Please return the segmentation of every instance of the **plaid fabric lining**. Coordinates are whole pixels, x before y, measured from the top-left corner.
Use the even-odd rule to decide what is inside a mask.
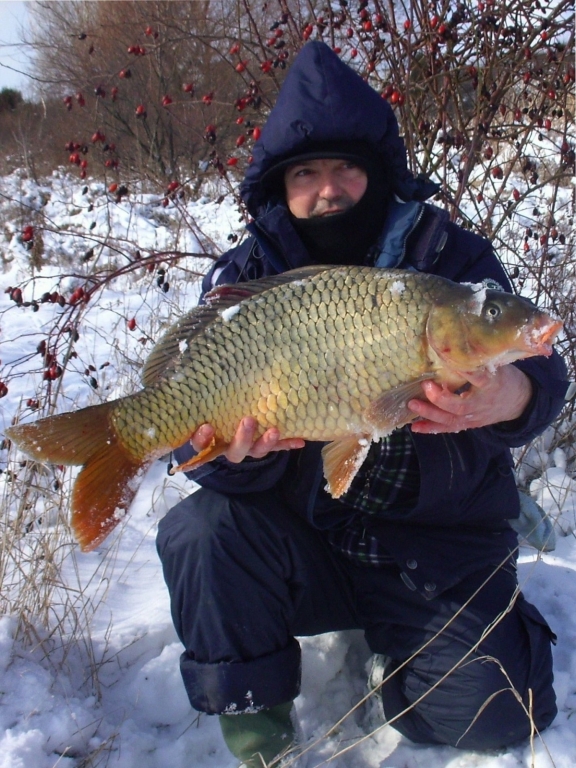
[[[357,513],[351,522],[345,528],[329,531],[328,536],[331,547],[353,560],[372,565],[383,565],[394,560],[380,541],[366,530],[367,516],[377,516],[390,510],[402,508],[409,508],[416,503],[420,485],[419,465],[408,427],[395,431],[372,446],[366,459],[347,492],[341,497],[341,501],[355,509]]]

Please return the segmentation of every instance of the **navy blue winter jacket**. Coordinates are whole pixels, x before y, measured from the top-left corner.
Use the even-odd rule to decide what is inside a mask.
[[[413,268],[461,282],[480,282],[489,278],[511,291],[506,275],[489,242],[447,221],[444,211],[422,202],[434,191],[434,186],[409,174],[403,142],[391,107],[322,43],[307,44],[293,64],[275,106],[256,145],[253,163],[240,190],[255,220],[248,227],[250,238],[222,256],[203,281],[203,292],[216,284],[233,283],[278,273],[310,263],[309,256],[292,225],[284,202],[269,197],[259,183],[260,176],[278,160],[319,141],[353,139],[369,141],[384,157],[398,201],[391,204],[380,246],[380,265]],[[519,505],[509,448],[522,445],[543,431],[561,411],[567,386],[565,367],[556,352],[551,358],[535,357],[515,364],[531,378],[534,395],[523,416],[515,421],[448,435],[412,435],[421,469],[420,499],[414,508],[370,516],[365,525],[379,537],[397,561],[407,584],[431,598],[477,569],[502,562],[516,546],[516,537],[506,521],[519,515]],[[345,525],[355,511],[325,493],[319,443],[307,443],[303,450],[273,453],[261,460],[246,460],[238,465],[219,459],[189,475],[203,486],[225,493],[257,492],[276,486],[291,507],[320,530]],[[180,462],[191,454],[190,446],[183,446],[174,457]]]

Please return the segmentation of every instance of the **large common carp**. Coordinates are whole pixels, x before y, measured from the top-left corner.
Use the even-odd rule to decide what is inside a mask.
[[[551,354],[554,339],[562,324],[524,299],[479,285],[458,284],[436,276],[406,271],[369,268],[312,266],[265,279],[215,289],[207,297],[208,303],[184,315],[155,347],[145,365],[142,391],[113,401],[10,428],[7,434],[19,447],[38,461],[82,466],[72,493],[73,527],[83,551],[95,548],[119,521],[131,503],[143,473],[154,460],[186,442],[201,423],[210,422],[216,429],[212,445],[179,470],[195,467],[224,453],[242,417],[252,415],[258,420],[260,434],[275,425],[283,436],[330,442],[323,450],[324,472],[334,498],[345,492],[365,457],[371,442],[416,418],[405,404],[413,397],[423,396],[420,383],[431,378],[455,389],[466,381],[459,372],[494,367],[525,357]]]

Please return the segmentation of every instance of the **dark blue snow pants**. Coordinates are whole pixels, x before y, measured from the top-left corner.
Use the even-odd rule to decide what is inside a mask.
[[[300,649],[295,637],[353,628],[363,628],[370,650],[392,657],[390,670],[398,670],[381,689],[386,719],[398,717],[393,726],[414,742],[446,744],[468,749],[495,749],[518,741],[530,735],[529,708],[536,728],[548,727],[556,713],[550,644],[553,635],[539,612],[520,595],[513,603],[517,582],[514,566],[479,572],[429,601],[405,585],[396,566],[377,568],[355,564],[332,552],[319,532],[285,509],[275,492],[226,496],[202,488],[170,510],[159,526],[158,549],[171,598],[172,618],[185,650],[181,658],[181,673],[193,708],[213,714],[256,707],[270,707],[297,697],[300,680]]]

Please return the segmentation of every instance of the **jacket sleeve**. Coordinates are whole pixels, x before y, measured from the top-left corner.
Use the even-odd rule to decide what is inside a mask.
[[[206,293],[217,285],[228,284],[234,284],[238,282],[242,282],[248,279],[254,279],[249,275],[245,274],[251,261],[253,261],[252,256],[255,244],[251,237],[235,248],[231,249],[220,256],[203,278],[201,285],[201,293],[199,303],[203,303],[203,298]]]
[[[489,442],[495,442],[511,447],[517,447],[525,444],[540,434],[557,418],[565,403],[565,396],[569,384],[566,366],[556,350],[549,358],[539,356],[512,363],[530,377],[533,389],[532,398],[524,412],[516,421],[504,422],[477,430],[480,438]],[[459,282],[481,282],[488,279],[496,281],[504,290],[511,292],[511,285],[502,266],[489,242],[480,238],[473,238],[485,245],[480,248],[468,248],[459,252],[475,254],[470,260],[461,265],[461,269],[451,278]]]

